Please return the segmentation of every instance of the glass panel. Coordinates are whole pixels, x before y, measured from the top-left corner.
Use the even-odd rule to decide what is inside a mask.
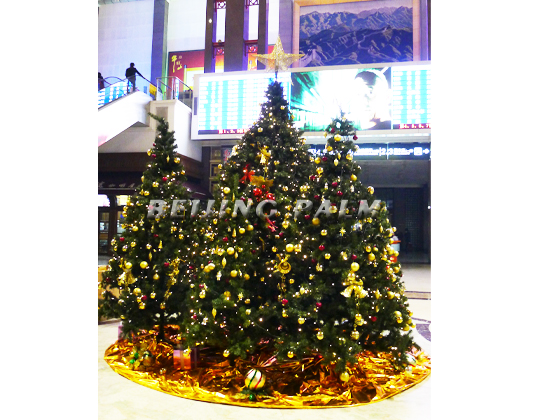
[[[116,232],[117,236],[118,236],[124,232],[126,230],[121,226],[124,222],[124,218],[122,214],[122,211],[118,211],[117,216],[117,230]]]
[[[106,254],[108,250],[109,242],[108,244],[109,221],[109,212],[100,212],[98,219],[98,253],[102,254]]]
[[[127,205],[127,203],[130,197],[129,195],[119,195],[115,198],[117,198],[117,205],[119,206],[123,206]]]
[[[108,196],[103,194],[98,194],[98,207],[110,207],[110,202]]]

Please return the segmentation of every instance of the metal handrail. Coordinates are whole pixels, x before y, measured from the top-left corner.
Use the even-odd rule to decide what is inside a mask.
[[[98,91],[98,108],[113,101],[129,94],[133,92],[133,90],[129,91],[129,82],[126,77],[126,79],[121,79],[114,76],[110,76],[104,79],[105,83],[105,87]],[[148,82],[148,86],[144,86],[144,93],[149,95],[155,99],[155,92],[153,92],[156,88],[149,80],[141,76],[137,76]],[[117,80],[113,83],[105,79],[114,79]],[[134,91],[140,91],[140,88],[136,87]],[[146,91],[148,87],[148,93]]]

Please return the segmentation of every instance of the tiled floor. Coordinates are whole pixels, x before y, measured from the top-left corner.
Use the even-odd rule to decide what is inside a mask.
[[[98,326],[98,411],[100,420],[136,420],[157,419],[161,420],[188,419],[212,420],[249,418],[253,416],[260,420],[272,419],[321,420],[338,418],[342,420],[362,419],[385,420],[431,420],[431,377],[401,394],[380,402],[361,407],[300,410],[248,408],[192,401],[176,397],[138,385],[116,374],[103,359],[104,351],[116,341],[118,321],[109,321]],[[403,262],[403,279],[408,294],[414,297],[409,297],[409,304],[417,327],[414,332],[416,340],[426,353],[430,355],[431,347],[430,337],[431,303],[430,297],[431,287],[431,268],[429,264],[407,264]],[[108,257],[100,258],[98,264],[107,264]]]

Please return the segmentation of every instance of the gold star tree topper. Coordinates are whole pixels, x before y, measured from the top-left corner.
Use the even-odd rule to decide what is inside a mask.
[[[303,54],[288,54],[284,52],[280,38],[279,34],[271,54],[254,54],[255,57],[262,62],[266,66],[266,70],[269,71],[274,70],[277,78],[278,69],[284,71],[288,69],[290,65],[305,55]]]

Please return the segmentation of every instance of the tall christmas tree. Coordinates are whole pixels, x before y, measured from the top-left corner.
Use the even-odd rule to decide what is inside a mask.
[[[306,224],[302,230],[304,241],[303,252],[291,255],[290,264],[303,267],[304,276],[296,279],[283,295],[283,307],[287,309],[288,319],[283,321],[282,339],[278,346],[301,356],[316,352],[322,355],[326,363],[335,363],[337,372],[345,371],[347,362],[355,363],[357,354],[364,350],[390,352],[395,357],[396,365],[403,367],[406,362],[406,352],[413,344],[410,331],[412,323],[401,279],[402,272],[390,243],[394,230],[389,222],[387,207],[373,196],[374,188],[362,186],[358,179],[362,168],[353,161],[355,131],[353,125],[342,116],[333,120],[326,130],[330,134],[323,154],[315,158],[316,168],[311,178],[310,198],[313,202],[311,223]],[[306,261],[304,254],[311,256]],[[309,213],[304,216],[309,220]]]
[[[136,194],[131,196],[123,211],[123,235],[112,241],[114,255],[109,261],[108,270],[103,273],[101,287],[105,290],[99,311],[101,316],[121,318],[124,335],[158,326],[160,339],[164,339],[164,327],[170,323],[176,323],[176,317],[185,312],[185,301],[184,296],[188,290],[184,278],[190,276],[195,268],[189,262],[199,245],[204,246],[205,232],[200,232],[191,218],[184,209],[189,207],[189,193],[183,185],[186,179],[185,172],[175,145],[174,132],[168,131],[168,123],[162,118],[151,115],[159,122],[155,142],[148,152],[151,160],[141,179],[141,183]],[[120,293],[118,299],[111,293],[110,288],[118,288]]]
[[[206,250],[200,254],[202,270],[191,284],[187,301],[190,306],[190,318],[183,318],[183,327],[188,345],[203,343],[218,346],[227,355],[246,357],[260,342],[278,336],[281,316],[281,301],[278,297],[281,286],[281,275],[275,276],[276,256],[298,248],[298,232],[292,216],[293,207],[297,198],[305,197],[312,168],[312,158],[298,131],[293,126],[293,117],[284,98],[282,86],[277,80],[269,85],[259,119],[245,134],[223,169],[220,177],[217,208],[204,210],[202,217],[207,220],[212,230],[211,250]]]

